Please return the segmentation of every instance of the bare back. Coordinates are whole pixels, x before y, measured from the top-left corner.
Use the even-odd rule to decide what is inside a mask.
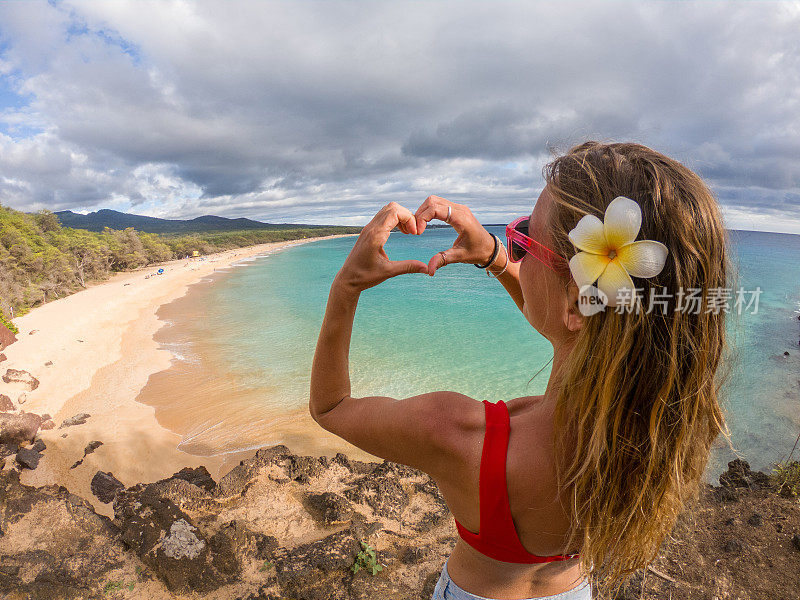
[[[506,402],[509,411],[510,429],[506,466],[510,507],[520,541],[530,553],[547,556],[561,553],[570,523],[568,514],[556,497],[557,488],[554,469],[552,411],[542,396],[517,398]],[[512,595],[523,597],[560,593],[577,585],[581,579],[577,560],[530,565],[500,562],[483,555],[459,538],[448,562],[448,570],[455,583],[479,595],[493,597]],[[464,527],[474,532],[479,531],[479,476],[485,425],[484,404],[476,401],[464,421],[463,441],[456,456],[456,464],[448,476],[435,479],[452,513]]]

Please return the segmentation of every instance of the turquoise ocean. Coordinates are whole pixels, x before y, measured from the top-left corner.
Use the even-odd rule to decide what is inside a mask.
[[[186,297],[162,309],[167,325],[156,339],[176,354],[172,375],[194,380],[203,372],[202,404],[195,406],[197,392],[156,402],[158,419],[183,435],[185,450],[200,454],[230,453],[281,442],[292,446],[292,428],[315,426],[307,417],[310,368],[331,282],[356,240],[353,236],[296,245],[240,264],[192,287]],[[359,301],[351,343],[350,366],[353,396],[383,395],[401,398],[435,390],[452,390],[490,401],[544,393],[550,370],[551,346],[532,328],[499,283],[471,265],[449,265],[431,276],[416,274],[397,277],[364,292]],[[732,349],[731,376],[722,399],[735,450],[755,468],[761,469],[787,456],[800,430],[800,235],[736,231],[730,233],[738,287],[761,290],[757,308],[731,312],[728,327]],[[452,229],[429,229],[420,237],[393,232],[384,248],[391,259],[415,258],[426,262],[435,253],[450,246],[456,237]],[[720,438],[712,453],[705,479],[713,482],[727,461],[737,457]],[[488,228],[502,237],[503,228]]]

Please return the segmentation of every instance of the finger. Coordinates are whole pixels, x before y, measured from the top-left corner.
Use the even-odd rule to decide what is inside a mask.
[[[435,218],[444,222],[447,218],[449,205],[451,212],[451,217],[448,224],[453,224],[453,213],[455,213],[455,204],[441,197],[433,195],[428,197],[422,205],[418,209],[415,214],[417,230],[420,234],[424,231],[428,222]]]
[[[417,231],[415,218],[408,209],[394,202],[387,205],[388,209],[384,217],[383,225],[386,230],[390,232],[394,227],[398,227],[403,233],[416,234]]]
[[[402,261],[390,261],[390,270],[393,276],[415,273],[428,273],[428,265],[418,260],[406,260]]]
[[[429,275],[433,276],[436,270],[446,265],[462,262],[467,256],[466,250],[452,247],[445,251],[446,261],[441,252],[437,253],[429,260],[428,267],[428,271]]]
[[[409,210],[394,202],[389,202],[376,216],[373,222],[376,230],[375,242],[381,247],[385,244],[392,230],[397,226],[403,233],[414,234],[417,232],[415,219]]]
[[[445,259],[441,253],[436,253],[429,261],[427,267],[427,271],[430,276],[433,276],[438,269],[442,267],[446,264]]]

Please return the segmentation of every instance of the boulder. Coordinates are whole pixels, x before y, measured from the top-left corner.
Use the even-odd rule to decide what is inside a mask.
[[[312,517],[322,525],[332,525],[346,522],[353,517],[354,511],[349,501],[341,496],[331,492],[324,492],[322,493],[309,493],[303,499],[303,505]]]
[[[19,448],[19,444],[15,443],[0,443],[0,468],[2,468],[3,463],[6,457],[16,454]]]
[[[59,429],[72,426],[81,425],[85,423],[89,419],[91,415],[86,413],[80,413],[64,420],[60,426]]]
[[[84,457],[92,453],[99,447],[103,445],[103,442],[98,440],[90,441],[84,449]]]
[[[243,520],[235,519],[222,525],[211,540],[212,546],[220,546],[218,536],[225,536],[230,544],[240,552],[259,561],[263,561],[272,557],[274,552],[279,546],[278,540],[274,537],[254,531]]]
[[[283,444],[261,449],[251,458],[243,461],[223,477],[218,484],[217,493],[222,496],[229,496],[241,494],[245,491],[250,482],[254,480],[262,470],[267,470],[269,479],[278,483],[287,483],[293,480],[304,483],[322,473],[325,467],[321,459],[312,457],[295,455]]]
[[[213,549],[206,537],[189,516],[168,499],[161,496],[156,485],[139,485],[117,492],[113,505],[116,525],[121,531],[122,539],[164,583],[170,591],[178,593],[209,592],[235,580],[240,573],[239,564],[230,546],[218,545]]]
[[[51,430],[55,428],[55,424],[53,420],[52,419],[48,419],[48,420],[43,421],[40,428],[42,430]]]
[[[32,446],[32,449],[40,453],[44,451],[47,447],[44,441],[40,438],[36,438]]]
[[[5,412],[14,411],[16,408],[9,396],[0,393],[0,412]]]
[[[8,384],[19,384],[25,387],[29,391],[35,390],[39,385],[39,380],[34,377],[28,372],[24,370],[8,369],[2,377],[2,381]]]
[[[369,529],[373,531],[377,529],[377,525],[373,524],[367,529],[362,529],[360,525],[352,525],[347,529],[332,534],[320,540],[298,546],[290,550],[279,549],[276,555],[275,565],[277,578],[283,597],[305,600],[320,600],[345,599],[350,597],[347,588],[352,576],[350,568],[354,563],[356,555],[361,548],[358,541],[367,539]],[[373,597],[394,597],[394,595],[377,595]]]
[[[126,565],[130,572],[134,571],[136,558],[127,554],[108,518],[96,514],[90,504],[62,487],[51,485],[37,488],[23,485],[19,482],[20,473],[15,470],[0,471],[0,525],[3,533],[0,551],[0,598],[40,600],[106,598],[102,588],[107,574]]]
[[[770,487],[769,477],[766,473],[759,471],[751,471],[748,461],[740,459],[736,459],[728,463],[728,469],[719,476],[719,481],[722,486],[730,488],[743,487],[747,488],[754,487]]]
[[[9,330],[6,326],[0,323],[0,350],[4,350],[8,346],[16,341],[17,339],[13,332]]]
[[[23,467],[32,470],[37,468],[41,456],[39,452],[31,448],[20,448],[17,453],[16,458],[17,463]]]
[[[22,443],[32,441],[42,422],[41,417],[33,413],[0,413],[0,443]]]
[[[103,503],[109,503],[113,501],[117,492],[125,487],[124,484],[114,477],[113,473],[98,471],[93,478],[90,485],[92,493]]]
[[[174,478],[181,479],[206,490],[210,492],[214,492],[217,486],[207,469],[203,466],[200,466],[194,469],[187,467],[185,467],[171,477]]]
[[[399,520],[405,507],[409,504],[410,498],[403,487],[396,478],[388,476],[377,476],[370,474],[361,477],[355,481],[355,485],[343,492],[345,497],[355,503],[367,504],[374,510],[375,514],[390,519]]]

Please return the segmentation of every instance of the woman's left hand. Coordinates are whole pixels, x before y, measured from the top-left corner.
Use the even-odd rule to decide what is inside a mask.
[[[417,260],[391,261],[382,247],[388,239],[390,232],[396,227],[405,234],[417,234],[417,225],[414,215],[404,207],[394,202],[390,202],[379,211],[375,216],[362,230],[345,262],[334,280],[354,292],[359,292],[374,286],[394,276],[411,273],[428,273],[427,264]]]

